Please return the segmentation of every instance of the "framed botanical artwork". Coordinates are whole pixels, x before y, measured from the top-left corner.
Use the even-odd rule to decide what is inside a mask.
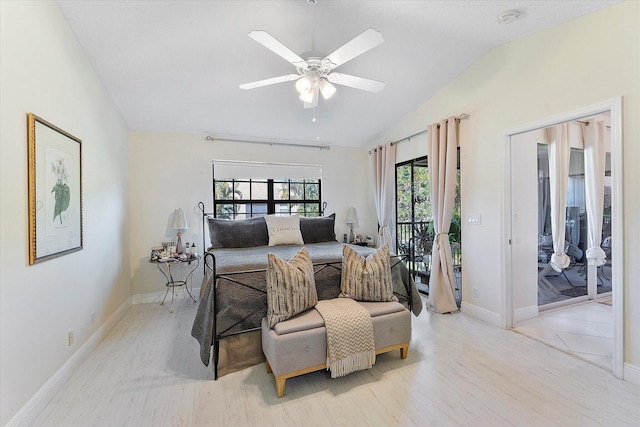
[[[83,246],[82,177],[82,141],[32,113],[28,113],[28,176],[29,232],[29,265],[81,250]]]

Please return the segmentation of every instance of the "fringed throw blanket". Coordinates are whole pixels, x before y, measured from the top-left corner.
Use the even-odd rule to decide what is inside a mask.
[[[331,378],[340,377],[359,370],[370,369],[375,362],[375,348],[373,332],[373,323],[369,312],[354,300],[347,298],[335,298],[337,299],[323,300],[319,301],[315,307],[324,319],[327,337],[327,367],[331,372]]]

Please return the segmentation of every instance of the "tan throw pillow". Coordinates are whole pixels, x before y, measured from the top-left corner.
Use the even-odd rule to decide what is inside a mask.
[[[300,219],[298,215],[279,216],[269,215],[263,218],[265,218],[269,239],[269,246],[296,244],[300,245],[304,244],[300,228]]]
[[[268,253],[267,280],[267,323],[272,329],[276,324],[314,307],[318,302],[313,267],[311,258],[306,248],[302,248],[288,263],[272,253]]]
[[[375,252],[365,258],[356,251],[347,245],[343,245],[343,255],[341,281],[341,292],[339,296],[353,299],[359,301],[398,301],[394,295],[391,275],[389,245],[385,244]]]

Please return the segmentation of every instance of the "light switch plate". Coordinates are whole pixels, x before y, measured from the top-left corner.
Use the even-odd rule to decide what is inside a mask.
[[[467,219],[467,223],[470,225],[481,225],[482,223],[482,219],[481,214],[470,214]]]

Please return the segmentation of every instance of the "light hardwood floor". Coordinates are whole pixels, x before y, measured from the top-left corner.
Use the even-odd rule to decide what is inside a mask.
[[[460,313],[441,315],[425,312],[413,320],[413,337],[407,359],[401,360],[398,352],[380,355],[372,369],[332,380],[326,372],[318,372],[287,380],[285,397],[277,399],[273,377],[262,364],[213,380],[212,370],[199,362],[197,343],[189,335],[196,307],[179,298],[171,315],[166,306],[147,304],[133,306],[35,421],[36,426],[393,426],[459,425],[464,426],[640,426],[640,391],[638,387],[615,378],[605,370],[512,331],[501,330]]]

